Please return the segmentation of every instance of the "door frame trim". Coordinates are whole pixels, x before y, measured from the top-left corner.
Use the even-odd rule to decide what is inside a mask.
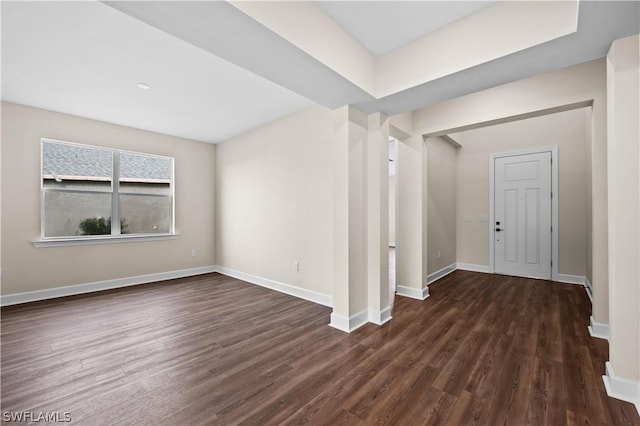
[[[559,220],[558,209],[559,201],[558,178],[558,168],[559,162],[558,149],[557,145],[491,154],[489,159],[490,167],[490,206],[489,229],[489,267],[490,273],[495,273],[495,262],[494,255],[495,235],[494,196],[494,171],[495,160],[499,158],[538,153],[550,152],[552,161],[551,170],[551,184],[553,196],[551,206],[551,225],[553,229],[551,240],[552,248],[551,257],[552,261],[551,276],[551,281],[557,281],[559,276],[559,257],[558,253],[559,245]]]

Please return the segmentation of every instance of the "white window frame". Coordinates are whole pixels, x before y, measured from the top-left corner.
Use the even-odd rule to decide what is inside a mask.
[[[47,138],[41,138],[40,149],[40,196],[41,200],[40,213],[40,239],[31,242],[36,247],[55,247],[73,245],[87,245],[168,239],[178,239],[179,235],[175,230],[175,158],[163,155],[117,149],[107,147],[71,142]],[[43,176],[44,146],[46,142],[111,151],[112,156],[112,168],[111,191],[112,200],[111,207],[111,234],[105,235],[94,235],[51,237],[45,237],[45,193],[51,191],[66,191],[62,189],[44,188]],[[120,157],[121,153],[156,157],[171,160],[170,191],[171,208],[170,229],[168,233],[153,233],[121,234],[120,223],[120,187],[119,183]],[[105,195],[108,192],[94,191]],[[82,191],[90,193],[93,191]]]

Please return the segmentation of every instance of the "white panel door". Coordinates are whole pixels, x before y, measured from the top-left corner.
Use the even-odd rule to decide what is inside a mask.
[[[538,153],[495,158],[494,165],[494,268],[496,273],[537,278],[551,279],[551,256],[552,242],[551,237],[552,227],[551,190],[551,152]]]

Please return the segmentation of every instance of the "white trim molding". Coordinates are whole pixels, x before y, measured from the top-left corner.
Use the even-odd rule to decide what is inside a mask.
[[[423,288],[422,290],[416,288],[403,286],[398,284],[396,287],[396,293],[397,295],[411,298],[419,300],[424,300],[429,297],[429,293],[428,286]]]
[[[595,321],[594,317],[590,315],[590,324],[588,328],[590,336],[594,337],[609,340],[609,325]]]
[[[486,273],[490,273],[490,267],[486,265],[480,265],[464,263],[457,263],[456,265],[457,269],[466,271],[477,272]]]
[[[114,235],[87,237],[77,237],[59,238],[41,239],[32,241],[32,245],[37,248],[61,247],[83,245],[95,245],[119,243],[138,242],[165,240],[174,240],[180,238],[180,234],[168,234],[163,233],[161,234],[150,234]]]
[[[332,312],[330,316],[330,321],[329,326],[330,326],[346,333],[350,333],[368,322],[368,310],[364,310],[348,317]]]
[[[451,273],[455,271],[457,267],[457,266],[456,262],[452,264],[447,266],[433,273],[428,275],[427,280],[427,285],[428,285]]]
[[[557,282],[573,284],[585,285],[585,279],[587,279],[583,276],[572,275],[564,274],[558,274]]]
[[[369,310],[368,315],[368,321],[377,325],[382,325],[391,320],[392,319],[391,312],[391,308],[392,307],[388,306],[381,311],[377,311]]]
[[[585,276],[585,280],[584,287],[585,285],[585,290],[592,304],[593,304],[593,298],[592,294],[593,292],[592,285],[588,278],[588,277]]]
[[[239,279],[243,281],[293,296],[329,307],[333,307],[332,299],[332,295],[325,294],[306,289],[269,279],[234,270],[233,269],[221,266],[217,266],[215,271],[230,277]]]
[[[0,296],[0,306],[5,306],[74,295],[82,294],[117,288],[125,287],[166,280],[216,272],[216,266],[207,266],[203,267],[164,272],[114,279],[62,287],[5,295]]]
[[[608,396],[634,404],[640,416],[640,382],[618,377],[614,373],[611,362],[605,362],[606,375],[602,376]]]

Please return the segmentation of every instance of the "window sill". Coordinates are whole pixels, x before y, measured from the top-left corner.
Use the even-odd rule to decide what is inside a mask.
[[[65,238],[54,238],[40,239],[32,242],[33,246],[37,248],[56,247],[83,245],[94,245],[118,243],[123,243],[147,241],[166,240],[172,240],[180,238],[180,234],[141,234],[137,235],[103,236],[80,238],[75,237]]]

